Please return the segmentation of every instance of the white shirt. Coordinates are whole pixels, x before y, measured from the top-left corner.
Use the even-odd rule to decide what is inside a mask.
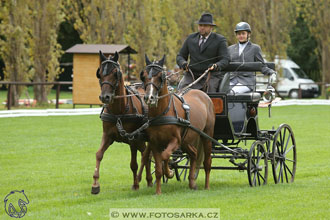
[[[200,46],[203,40],[203,36],[201,35],[200,34],[199,45]],[[204,42],[205,43],[209,37],[211,33],[210,31],[209,35],[206,36]]]
[[[239,43],[239,56],[240,56],[246,46],[248,42],[248,40],[246,43],[242,44]]]

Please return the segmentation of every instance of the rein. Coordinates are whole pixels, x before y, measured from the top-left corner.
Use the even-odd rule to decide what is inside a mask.
[[[182,89],[180,90],[179,95],[180,95],[184,94],[187,90],[188,89],[192,86],[200,81],[205,75],[209,73],[209,72],[208,68],[201,76],[191,83]]]
[[[222,57],[220,56],[217,56],[207,59],[204,60],[190,65],[187,65],[191,67],[192,66],[194,66],[208,61],[211,60]]]

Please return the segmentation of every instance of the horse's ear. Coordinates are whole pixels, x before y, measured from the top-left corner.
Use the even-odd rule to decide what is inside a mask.
[[[117,51],[116,51],[112,60],[116,62],[118,61],[119,57],[119,55]]]
[[[101,51],[100,49],[99,54],[101,62],[105,61],[107,59],[103,53]]]
[[[146,65],[150,65],[151,63],[151,62],[148,57],[146,53],[145,56]]]
[[[140,73],[140,79],[143,83],[145,79],[144,75],[144,73],[143,69]]]
[[[157,63],[161,66],[163,66],[165,62],[166,55],[162,56],[164,57]]]
[[[100,68],[98,68],[96,72],[96,77],[100,79],[100,72],[99,74]]]

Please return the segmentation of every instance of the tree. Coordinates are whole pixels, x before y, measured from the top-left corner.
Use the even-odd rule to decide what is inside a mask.
[[[305,71],[307,75],[315,81],[319,81],[321,80],[319,64],[318,61],[318,57],[316,53],[317,45],[316,39],[312,36],[306,23],[301,15],[296,19],[296,24],[292,28],[290,32],[290,36],[291,42],[287,49],[287,55],[295,62]]]
[[[329,6],[329,0],[297,0],[297,4],[298,8],[297,12],[302,12],[303,17],[307,23],[311,32],[317,41],[318,43],[317,51],[319,56],[319,63],[321,64],[322,74],[322,83],[330,83],[330,63],[329,59],[330,54],[329,50],[330,36],[330,29]],[[322,91],[322,95],[325,95],[325,86],[321,86],[323,87]]]
[[[29,24],[31,28],[29,41],[31,62],[32,61],[34,69],[33,80],[35,82],[42,82],[53,81],[60,73],[59,59],[62,53],[61,46],[57,42],[57,32],[60,24],[64,17],[61,8],[61,1],[55,0],[32,0],[28,2],[30,13],[30,17]],[[50,92],[51,86],[35,85],[34,88],[34,96],[39,104],[46,103],[48,102],[47,96]]]
[[[5,79],[13,82],[18,81],[27,82],[31,73],[29,72],[30,68],[30,61],[28,55],[27,41],[28,37],[27,19],[28,15],[28,10],[27,6],[23,0],[10,0],[6,1],[1,1],[0,18],[1,22],[0,26],[0,30],[2,37],[0,40],[0,50],[1,56],[4,62],[5,66],[4,75],[5,73]],[[11,96],[12,98],[11,103],[17,107],[19,98],[24,90],[24,87],[20,86],[14,86],[11,91]]]
[[[125,25],[125,18],[126,14],[125,7],[131,2],[122,0],[106,0],[64,0],[64,7],[66,14],[66,19],[67,19],[74,24],[74,28],[78,31],[80,37],[85,43],[92,44],[108,44],[112,42],[119,42],[123,41],[123,36]]]
[[[289,31],[292,24],[292,18],[294,18],[294,5],[288,0],[281,0],[277,1],[269,0],[256,0],[252,1],[246,0],[224,0],[218,2],[216,8],[220,8],[217,22],[219,22],[224,34],[228,39],[229,45],[238,42],[235,38],[234,31],[235,26],[238,22],[243,21],[248,22],[251,26],[252,32],[251,41],[260,45],[264,53],[268,56],[269,60],[274,60],[276,55],[286,56],[286,50],[289,40]]]
[[[60,25],[58,33],[57,41],[61,46],[63,50],[67,50],[68,49],[76,44],[80,44],[84,42],[80,39],[78,32],[74,29],[72,24],[67,21],[63,21]],[[62,55],[60,61],[62,63],[72,62],[73,56],[73,54],[67,53],[66,53]]]

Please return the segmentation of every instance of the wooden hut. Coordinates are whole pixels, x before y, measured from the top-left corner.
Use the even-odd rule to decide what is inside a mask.
[[[100,91],[99,81],[96,77],[96,71],[100,64],[99,52],[100,50],[107,56],[111,54],[112,56],[116,51],[120,54],[127,54],[128,60],[128,67],[130,63],[130,54],[136,54],[137,52],[128,45],[117,45],[111,44],[107,45],[97,44],[77,44],[67,50],[66,49],[66,53],[73,53],[73,104],[85,104],[92,105],[97,104],[97,105],[101,104],[99,99]]]

